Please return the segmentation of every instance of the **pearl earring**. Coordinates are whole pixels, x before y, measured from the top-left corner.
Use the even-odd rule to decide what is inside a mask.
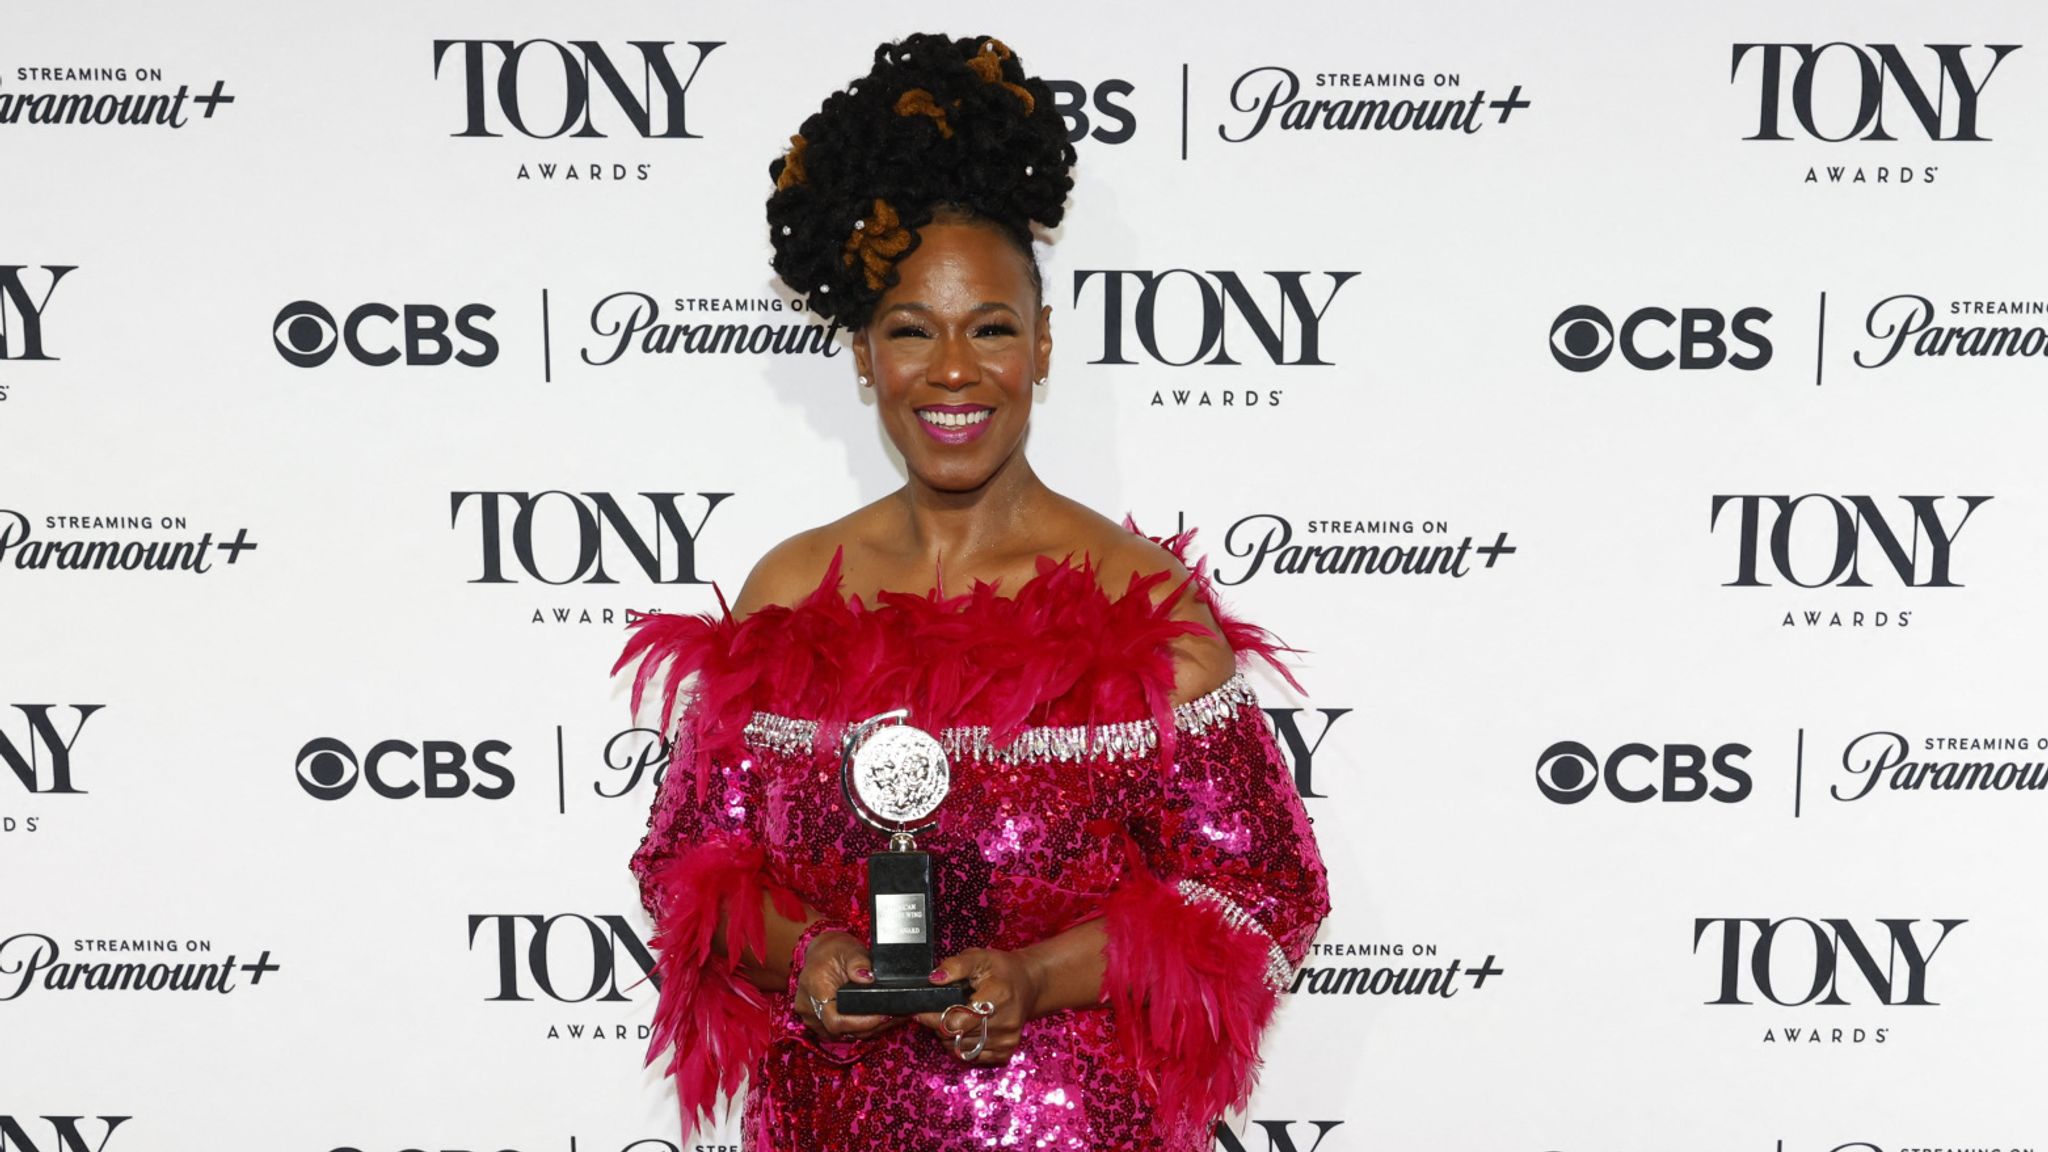
[[[867,376],[861,374],[858,378],[858,383],[864,387],[870,386],[870,382]]]

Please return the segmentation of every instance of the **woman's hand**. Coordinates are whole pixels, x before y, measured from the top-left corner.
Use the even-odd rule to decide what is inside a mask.
[[[943,961],[931,975],[934,984],[964,981],[971,986],[973,1003],[993,1010],[984,1012],[964,1007],[954,1007],[942,1013],[921,1013],[913,1019],[940,1035],[968,1064],[997,1065],[1004,1063],[1019,1045],[1024,1024],[1038,1016],[1043,978],[1038,960],[1024,953],[975,948]],[[984,1020],[986,1024],[986,1041],[978,1053],[967,1059],[983,1036]]]
[[[841,987],[849,983],[864,984],[874,981],[870,958],[864,945],[855,937],[844,931],[822,932],[809,942],[796,984],[797,994],[793,1009],[817,1037],[832,1040],[864,1039],[898,1024],[901,1018],[881,1015],[842,1015],[833,1003]]]

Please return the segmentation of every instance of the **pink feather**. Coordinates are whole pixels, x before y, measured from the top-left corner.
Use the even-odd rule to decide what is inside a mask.
[[[1171,578],[1165,570],[1133,576],[1119,595],[1102,590],[1093,560],[1039,558],[1035,574],[1006,597],[985,581],[958,595],[881,591],[872,606],[841,595],[843,553],[836,551],[819,585],[797,604],[767,606],[737,622],[724,607],[715,615],[633,615],[631,634],[613,672],[635,663],[633,706],[637,714],[657,675],[662,683],[660,723],[671,732],[693,676],[691,736],[701,791],[709,757],[735,753],[748,715],[759,709],[824,720],[852,719],[907,706],[914,722],[987,724],[999,744],[1029,725],[1100,725],[1148,716],[1160,726],[1170,764],[1172,737],[1173,639],[1208,631],[1197,623],[1172,618],[1181,597],[1192,594],[1213,612],[1226,642],[1243,658],[1261,657],[1294,683],[1278,654],[1295,651],[1222,608],[1200,560],[1181,582],[1154,602],[1155,590]],[[1194,533],[1188,530],[1159,542],[1185,565]]]
[[[1124,880],[1108,899],[1104,914],[1107,943],[1103,995],[1115,1014],[1119,1041],[1131,1064],[1151,1086],[1159,1109],[1182,1123],[1207,1124],[1246,1101],[1255,1084],[1259,1065],[1257,1042],[1277,1006],[1278,996],[1265,982],[1268,951],[1265,937],[1227,924],[1215,908],[1188,901],[1148,870],[1135,845],[1125,838],[1129,864]]]
[[[764,894],[773,898],[779,914],[801,920],[802,905],[792,893],[763,884],[765,853],[759,845],[726,839],[700,844],[660,864],[647,881],[655,910],[656,934],[650,945],[660,953],[653,976],[659,987],[647,1060],[651,1063],[673,1048],[666,1071],[675,1078],[686,1131],[700,1117],[710,1121],[718,1097],[733,1098],[773,1035],[768,999],[736,972],[742,955],[761,956],[765,947]],[[714,935],[724,926],[724,948],[714,951]]]

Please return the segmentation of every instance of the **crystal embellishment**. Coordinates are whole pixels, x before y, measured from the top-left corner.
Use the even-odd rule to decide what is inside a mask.
[[[956,760],[1010,765],[1056,760],[1066,762],[1098,758],[1122,762],[1144,759],[1158,748],[1158,728],[1150,718],[1098,725],[1036,726],[1022,729],[1006,745],[994,745],[989,726],[959,726],[944,728],[935,735],[948,757]],[[1172,709],[1175,732],[1196,737],[1227,721],[1241,706],[1256,703],[1256,695],[1244,673],[1238,672],[1218,688]],[[812,754],[821,725],[816,721],[784,716],[776,713],[755,712],[744,731],[747,744],[786,756]]]
[[[1226,923],[1235,928],[1254,932],[1265,938],[1268,951],[1265,979],[1267,984],[1277,992],[1283,990],[1291,980],[1292,968],[1284,952],[1266,929],[1238,903],[1214,888],[1196,881],[1183,879],[1176,887],[1181,897],[1188,905],[1202,904],[1214,907]]]
[[[797,756],[807,753],[812,747],[818,727],[817,722],[792,718],[764,712],[756,712],[742,733],[748,745],[785,756]]]

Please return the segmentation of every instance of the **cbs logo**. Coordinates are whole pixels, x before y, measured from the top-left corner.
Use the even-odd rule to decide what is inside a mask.
[[[617,1152],[680,1152],[673,1143],[657,1138],[647,1138],[647,1140],[636,1140]],[[698,1144],[695,1152],[739,1152],[738,1144]],[[470,1152],[465,1148],[427,1148],[410,1144],[404,1148],[399,1148],[399,1152]],[[359,1147],[345,1146],[333,1152],[362,1152]],[[482,1152],[488,1148],[490,1144],[483,1144],[474,1152]],[[500,1148],[499,1152],[519,1152],[514,1148]]]
[[[355,789],[359,781],[384,798],[403,799],[422,794],[428,798],[450,798],[470,794],[489,800],[503,799],[514,789],[513,775],[499,759],[511,750],[508,743],[496,740],[483,741],[471,749],[452,741],[426,741],[417,746],[402,740],[380,741],[359,758],[348,745],[335,738],[317,738],[306,743],[298,753],[296,772],[299,784],[309,795],[322,800],[339,800]]]
[[[1554,320],[1550,334],[1551,355],[1562,367],[1574,372],[1589,372],[1601,366],[1617,348],[1631,365],[1642,370],[1659,370],[1676,363],[1681,370],[1711,369],[1725,364],[1741,370],[1755,370],[1769,363],[1773,351],[1770,341],[1759,329],[1773,314],[1759,306],[1740,309],[1731,321],[1715,308],[1684,308],[1676,315],[1662,307],[1645,307],[1628,315],[1618,330],[1601,310],[1587,304],[1566,309]],[[1731,340],[1749,351],[1730,351]]]
[[[1569,805],[1583,801],[1604,783],[1607,791],[1622,802],[1640,803],[1661,797],[1665,802],[1691,802],[1710,796],[1719,802],[1736,803],[1751,794],[1753,781],[1739,763],[1752,749],[1740,744],[1721,744],[1710,755],[1698,745],[1675,743],[1658,748],[1642,743],[1623,744],[1603,759],[1584,744],[1563,740],[1543,750],[1536,767],[1536,785],[1554,803]],[[1707,777],[1709,767],[1722,782],[1710,787]]]
[[[1069,80],[1045,80],[1053,94],[1055,110],[1068,122],[1068,141],[1073,144],[1090,137],[1102,144],[1121,144],[1131,139],[1135,131],[1135,116],[1126,105],[1118,103],[1116,97],[1129,97],[1135,88],[1128,80],[1108,79],[1096,84],[1092,92],[1081,83]],[[1091,128],[1090,108],[1104,124]]]
[[[492,364],[500,350],[496,338],[479,323],[494,316],[494,308],[476,303],[461,307],[452,318],[456,332],[474,346],[458,352],[448,333],[451,321],[447,311],[437,306],[408,304],[401,310],[379,303],[364,304],[351,311],[338,327],[329,311],[313,301],[299,300],[285,306],[274,320],[273,337],[278,353],[290,363],[303,368],[319,367],[331,358],[338,347],[345,347],[354,359],[369,366],[384,366],[403,360],[408,366],[435,366],[453,360],[471,367]],[[368,332],[372,320],[382,325],[399,324],[399,332]]]

